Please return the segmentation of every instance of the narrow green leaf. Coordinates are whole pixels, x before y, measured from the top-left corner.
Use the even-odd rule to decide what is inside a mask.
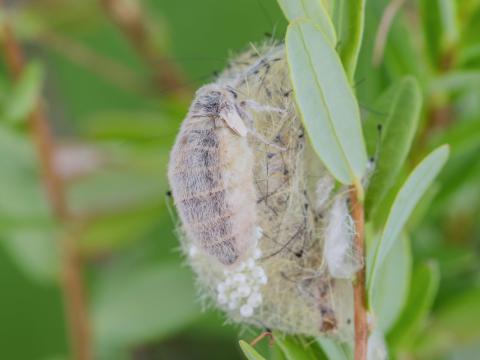
[[[407,346],[415,341],[415,337],[425,320],[432,305],[434,299],[437,293],[440,279],[440,275],[438,265],[432,262],[428,262],[422,264],[415,269],[412,278],[412,283],[408,297],[407,303],[399,318],[399,320],[388,334],[387,339],[389,344],[393,349],[401,346]]]
[[[390,190],[402,167],[410,150],[411,145],[418,126],[420,114],[422,99],[421,91],[417,82],[413,77],[406,77],[395,87],[392,92],[387,91],[388,97],[379,99],[378,105],[384,105],[376,108],[378,112],[387,115],[382,125],[380,146],[378,150],[375,170],[369,184],[365,204],[367,216],[375,210],[375,206],[381,202],[386,193]],[[375,133],[372,137],[376,137]]]
[[[391,251],[387,256],[385,261],[379,270],[379,275],[372,293],[372,297],[369,301],[370,306],[373,310],[379,328],[385,333],[392,327],[406,303],[410,283],[412,258],[408,236],[402,235],[402,238],[395,242]]]
[[[43,284],[54,283],[58,280],[59,270],[59,255],[57,247],[59,234],[53,226],[40,228],[36,227],[29,228],[24,226],[10,231],[0,232],[0,243],[5,249],[15,263],[30,279]]]
[[[80,210],[104,206],[111,204],[116,204],[117,209],[124,209],[128,206],[134,206],[138,208],[142,204],[152,204],[152,199],[163,199],[165,192],[168,188],[164,175],[164,165],[166,162],[166,156],[165,152],[157,152],[157,158],[151,160],[151,151],[141,152],[137,154],[132,152],[135,150],[125,149],[129,151],[114,153],[115,157],[124,154],[124,159],[117,157],[118,163],[123,167],[107,166],[91,175],[78,181],[72,186],[71,195],[71,200],[72,206]],[[138,156],[144,155],[143,159]],[[156,163],[150,162],[155,159]],[[158,150],[158,147],[151,150]]]
[[[468,46],[474,44],[478,44],[478,35],[480,32],[480,22],[478,21],[480,16],[480,8],[478,0],[473,0],[469,1],[465,1],[457,2],[458,9],[458,18],[460,23],[461,29],[461,46]]]
[[[172,142],[178,130],[178,124],[173,117],[159,112],[144,112],[122,111],[102,111],[81,120],[81,132],[86,136],[98,140],[110,140],[133,141],[143,143],[156,141],[161,142]]]
[[[6,251],[18,267],[33,280],[46,283],[51,282],[56,282],[58,278],[57,229],[46,195],[41,183],[34,149],[26,134],[15,130],[10,127],[0,125],[0,246],[4,246]]]
[[[86,254],[95,254],[108,252],[122,247],[140,239],[155,227],[162,223],[162,207],[155,203],[139,207],[129,207],[125,210],[111,215],[101,217],[92,221],[86,229],[82,233],[79,240],[81,251]]]
[[[467,89],[473,87],[477,87],[480,82],[480,70],[474,69],[472,70],[461,70],[451,71],[440,76],[436,78],[429,82],[428,90],[431,94],[444,91],[449,92],[453,92]]]
[[[459,154],[477,147],[480,136],[480,117],[476,119],[470,119],[463,121],[459,121],[449,126],[448,131],[443,131],[438,133],[437,136],[432,139],[431,143],[434,147],[447,142],[451,148],[451,157],[455,156]]]
[[[393,106],[398,93],[403,81],[401,81],[389,87],[378,96],[375,100],[372,101],[372,107],[376,111],[369,112],[362,124],[366,143],[367,153],[369,157],[375,157],[379,150],[381,132],[380,132],[379,128],[383,129],[387,121],[390,117]]]
[[[291,337],[286,337],[276,336],[275,339],[276,342],[282,351],[285,358],[285,360],[314,360],[318,359],[318,357],[314,350],[312,346],[307,344],[303,344],[299,341],[295,340]]]
[[[470,46],[463,48],[459,50],[458,61],[458,63],[459,67],[464,67],[469,64],[471,63],[478,62],[480,59],[480,44],[477,43]]]
[[[195,302],[196,297],[190,272],[182,268],[177,264],[153,266],[134,270],[130,269],[128,274],[122,273],[111,277],[99,283],[93,301],[93,324],[95,336],[100,344],[112,346],[119,345],[126,346],[133,345],[170,335],[195,319],[200,313],[199,308]]]
[[[243,340],[240,340],[239,343],[241,349],[248,360],[265,360],[265,358],[258,353],[253,347]]]
[[[314,149],[330,172],[343,184],[351,184],[360,180],[364,174],[367,158],[360,122],[359,109],[337,54],[329,44],[325,35],[309,21],[298,21],[288,27],[286,38],[287,55],[296,99],[309,137]]]
[[[450,198],[458,193],[458,190],[474,178],[480,173],[480,163],[478,160],[478,155],[480,152],[480,144],[477,137],[474,141],[467,145],[460,151],[456,151],[456,149],[452,149],[452,154],[451,159],[440,176],[440,180],[442,184],[442,191],[440,192],[435,200],[435,205],[442,205]],[[468,138],[464,139],[468,142]]]
[[[417,205],[413,211],[407,223],[407,228],[412,231],[416,229],[421,226],[424,220],[429,221],[426,217],[430,214],[429,210],[431,210],[433,202],[438,196],[440,192],[444,190],[442,181],[440,175],[438,181],[434,182],[426,191],[419,201]],[[446,168],[446,167],[442,171],[442,175]]]
[[[338,40],[338,52],[342,61],[350,82],[353,83],[354,76],[363,36],[365,11],[365,0],[352,1],[350,0],[339,0],[335,2],[333,13],[333,18]]]
[[[458,26],[457,11],[457,6],[455,1],[449,0],[438,0],[439,3],[440,17],[442,25],[442,49],[447,51],[453,47],[457,43],[459,39],[460,31]]]
[[[0,217],[4,215],[12,218],[23,219],[29,218],[34,219],[47,219],[51,214],[51,210],[49,206],[47,197],[41,183],[35,150],[29,138],[24,134],[6,126],[0,127]]]
[[[320,0],[277,0],[286,18],[291,22],[300,19],[309,19],[320,27],[330,42],[332,46],[336,46],[336,35],[334,27],[329,15],[322,1]]]
[[[43,70],[40,64],[36,62],[28,64],[17,83],[15,85],[7,106],[5,110],[5,115],[8,120],[15,123],[25,119],[29,113],[31,113],[37,103],[40,93],[44,75]]]
[[[431,64],[435,66],[438,64],[441,47],[440,41],[441,39],[441,27],[440,12],[438,0],[419,0],[420,20],[422,28],[423,41]]]
[[[452,297],[448,301],[435,311],[435,318],[432,324],[432,327],[440,327],[444,329],[448,329],[455,337],[464,341],[471,339],[477,338],[480,333],[480,307],[478,306],[480,303],[480,289],[478,286],[475,288],[469,289],[464,292]]]
[[[375,278],[380,268],[393,245],[395,240],[398,239],[403,228],[419,200],[432,183],[447,160],[449,152],[448,146],[445,145],[438,148],[427,156],[412,172],[400,189],[396,196],[390,211],[379,242],[376,249],[371,268],[368,273],[369,298],[372,298],[372,290],[375,285]]]
[[[417,33],[411,31],[411,24],[410,19],[404,11],[400,11],[395,17],[388,32],[388,39],[385,45],[384,56],[382,63],[390,78],[399,78],[410,75],[413,76],[423,85],[430,80],[431,70],[427,53],[419,50],[417,45],[418,37]],[[384,2],[381,6],[385,6]]]
[[[424,334],[415,344],[415,352],[420,355],[419,358],[431,358],[436,355],[441,355],[455,347],[459,347],[471,343],[475,343],[480,333],[480,302],[480,287],[475,287],[452,297],[448,302],[440,306],[435,312],[435,316],[429,324]]]
[[[353,358],[351,350],[347,344],[338,342],[325,337],[321,337],[317,340],[327,359],[344,360],[349,360]]]
[[[285,360],[285,358],[282,351],[281,350],[278,346],[271,346],[269,350],[269,360]]]

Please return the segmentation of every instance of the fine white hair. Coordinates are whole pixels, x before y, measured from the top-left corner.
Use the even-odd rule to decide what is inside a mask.
[[[358,252],[354,244],[355,230],[354,222],[349,212],[345,194],[339,194],[335,199],[329,211],[325,233],[325,244],[324,255],[328,269],[332,277],[346,279],[350,278],[362,267],[362,262],[358,255]]]

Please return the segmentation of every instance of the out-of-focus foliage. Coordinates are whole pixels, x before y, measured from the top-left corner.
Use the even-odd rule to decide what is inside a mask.
[[[184,75],[183,97],[177,98],[153,85],[151,64],[147,64],[108,16],[98,0],[14,0],[8,15],[17,35],[25,45],[29,61],[20,81],[13,85],[3,60],[0,65],[0,359],[68,359],[68,338],[61,295],[57,236],[65,232],[52,215],[41,179],[38,158],[25,120],[41,94],[59,145],[57,165],[67,184],[69,205],[80,222],[75,230],[83,260],[97,359],[242,359],[237,328],[223,325],[222,316],[213,312],[201,313],[189,271],[184,267],[178,249],[165,173],[169,150],[194,89],[224,68],[229,55],[265,38],[265,31],[283,39],[287,23],[275,0],[142,1],[146,24],[163,56],[178,65]],[[388,0],[370,0],[366,3],[363,39],[353,84],[360,106],[369,155],[395,165],[395,177],[381,168],[372,179],[379,193],[367,194],[368,215],[374,216],[372,234],[383,225],[397,193],[407,177],[426,155],[443,143],[451,145],[450,158],[434,185],[430,186],[409,218],[405,231],[394,242],[376,280],[382,289],[370,298],[377,314],[384,314],[378,324],[384,332],[393,358],[404,356],[421,359],[477,359],[480,336],[480,161],[480,0],[433,0],[405,1],[387,31],[384,52],[378,65],[373,64],[374,43]],[[328,340],[281,338],[271,350],[262,342],[255,350],[271,359],[323,358],[349,359],[351,350]],[[334,20],[339,53],[352,77],[361,28],[356,10],[345,0],[323,0],[323,4]],[[395,144],[401,152],[374,153],[378,143]],[[254,338],[258,332],[244,332],[241,339]],[[311,344],[309,351],[302,351],[303,344]],[[338,18],[342,10],[349,16]],[[379,134],[377,124],[384,124]],[[395,127],[385,125],[393,120]]]

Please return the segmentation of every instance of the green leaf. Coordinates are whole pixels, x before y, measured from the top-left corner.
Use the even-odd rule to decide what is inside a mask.
[[[458,59],[458,63],[459,67],[463,67],[471,63],[479,62],[480,58],[480,44],[476,43],[477,44],[460,49],[459,52]]]
[[[432,305],[434,299],[437,293],[440,280],[440,275],[438,265],[433,262],[426,262],[418,266],[415,270],[412,277],[412,284],[409,293],[407,303],[399,318],[399,320],[388,334],[387,338],[389,345],[393,348],[397,348],[401,346],[407,346],[415,341],[415,337],[425,320]]]
[[[451,196],[455,196],[462,187],[474,178],[480,173],[480,163],[478,160],[478,155],[480,152],[480,144],[476,144],[476,146],[453,156],[452,157],[442,174],[440,178],[442,185],[442,190],[437,197],[435,204],[444,204]]]
[[[438,0],[440,13],[440,17],[442,26],[442,36],[441,43],[443,51],[448,51],[458,42],[460,33],[459,26],[457,18],[457,6],[455,1],[449,0]]]
[[[84,119],[81,124],[81,130],[84,135],[90,138],[105,140],[120,140],[125,141],[148,142],[156,141],[161,142],[172,142],[178,130],[178,124],[173,117],[159,112],[144,112],[122,111],[102,111],[95,114]]]
[[[112,346],[118,345],[125,346],[133,345],[168,336],[190,323],[200,314],[198,307],[195,303],[196,296],[192,281],[192,276],[190,272],[181,268],[177,263],[168,265],[158,265],[147,268],[135,269],[130,269],[128,274],[123,273],[116,277],[107,279],[99,284],[93,301],[93,322],[95,337],[102,344]]]
[[[368,115],[363,122],[363,130],[365,139],[368,157],[375,157],[379,150],[380,138],[381,131],[379,128],[383,129],[386,123],[391,116],[391,112],[397,95],[402,84],[402,81],[401,81],[391,86],[381,93],[372,103],[372,107],[375,111],[368,112]]]
[[[442,185],[442,190],[435,199],[435,205],[440,206],[453,195],[457,194],[459,189],[471,180],[480,170],[480,164],[478,161],[478,155],[480,151],[480,144],[478,140],[480,137],[480,118],[478,119],[471,119],[457,122],[449,127],[447,131],[442,132],[432,139],[432,144],[435,145],[442,143],[448,143],[451,148],[450,160],[443,171],[439,179]]]
[[[443,192],[443,183],[441,182],[441,178],[439,175],[439,181],[435,182],[429,187],[425,193],[421,198],[412,213],[407,223],[408,230],[414,231],[421,226],[424,219],[428,221],[429,218],[425,219],[429,213],[432,208],[433,201],[438,197],[438,193],[442,190]],[[446,167],[442,170],[442,174],[445,171]]]
[[[96,254],[124,247],[141,238],[150,232],[155,226],[160,224],[162,215],[165,217],[166,210],[157,203],[139,207],[130,207],[124,211],[120,211],[116,214],[106,215],[89,223],[89,225],[82,233],[80,239],[80,247],[83,254]]]
[[[282,351],[281,350],[278,346],[271,346],[269,350],[269,360],[285,360],[285,358]]]
[[[422,29],[421,35],[423,35],[423,41],[429,58],[432,65],[436,66],[438,64],[441,48],[440,41],[441,27],[440,12],[438,0],[420,0],[419,2],[420,18]]]
[[[318,359],[318,354],[315,353],[315,350],[312,344],[303,344],[299,341],[295,340],[291,337],[283,337],[280,335],[275,336],[275,341],[282,351],[286,360],[314,360]]]
[[[454,92],[467,89],[467,90],[472,87],[477,87],[480,82],[480,70],[474,69],[470,70],[461,70],[451,71],[447,73],[441,75],[429,82],[427,91],[432,94],[438,93],[443,91],[448,92]]]
[[[11,128],[0,125],[0,246],[4,246],[7,252],[18,267],[34,281],[47,282],[57,281],[58,275],[58,260],[56,250],[58,235],[54,220],[40,178],[33,147],[26,135]]]
[[[258,353],[253,347],[243,340],[240,340],[239,343],[241,349],[248,360],[265,360],[265,358]]]
[[[477,285],[477,287],[469,289],[464,292],[450,298],[448,301],[435,311],[435,317],[432,323],[432,327],[441,327],[450,331],[456,337],[465,341],[477,337],[480,333],[480,307],[478,306],[480,303],[480,289]]]
[[[298,21],[288,27],[286,38],[287,55],[296,99],[309,137],[314,149],[330,172],[343,184],[351,184],[360,181],[365,171],[367,158],[360,121],[359,109],[337,54],[329,44],[325,35],[309,21]]]
[[[336,46],[336,35],[334,27],[329,15],[322,1],[320,0],[277,0],[286,18],[291,22],[300,19],[309,19],[320,27],[330,42],[332,46]]]
[[[459,27],[458,11],[457,6],[463,2],[458,2],[450,0],[422,0],[419,2],[420,12],[420,20],[422,24],[424,39],[424,45],[434,67],[441,68],[444,66],[442,63],[446,56],[448,57],[452,51],[456,51],[455,48],[460,39],[461,30]]]
[[[0,126],[0,217],[5,216],[9,218],[24,219],[47,219],[50,215],[50,210],[45,193],[40,180],[39,172],[36,155],[33,147],[26,135],[11,128]]]
[[[333,18],[338,40],[338,51],[344,67],[348,76],[349,81],[352,85],[363,36],[365,11],[365,0],[352,1],[350,0],[339,0],[334,2]]]
[[[11,122],[15,123],[25,119],[31,113],[38,102],[38,99],[40,94],[44,76],[43,68],[38,62],[33,62],[28,64],[15,85],[12,92],[11,97],[5,110],[5,117]]]
[[[406,77],[397,85],[392,89],[386,92],[387,96],[380,98],[375,109],[381,113],[387,115],[382,125],[381,138],[375,170],[370,181],[367,192],[365,205],[367,216],[375,210],[375,206],[381,203],[386,193],[390,190],[396,179],[408,155],[415,134],[417,129],[419,120],[422,100],[421,92],[417,81],[412,77]],[[372,134],[372,137],[377,137],[377,135]],[[375,122],[371,118],[370,123]]]
[[[447,160],[449,152],[448,146],[445,145],[438,148],[427,156],[412,172],[400,189],[396,196],[392,206],[389,212],[387,220],[378,244],[376,248],[371,267],[368,272],[368,278],[369,298],[373,298],[371,292],[375,285],[375,278],[378,273],[380,268],[393,245],[395,240],[398,239],[403,228],[419,200],[432,183]]]
[[[434,146],[438,146],[439,144],[448,143],[451,148],[451,155],[452,157],[458,154],[477,147],[480,136],[480,116],[478,119],[474,119],[462,121],[459,121],[449,126],[448,131],[441,132],[434,137],[431,142]]]
[[[410,283],[411,273],[412,255],[410,249],[409,239],[403,234],[400,239],[395,242],[391,251],[387,256],[385,261],[379,270],[379,275],[372,293],[372,297],[369,301],[370,306],[373,310],[377,324],[384,334],[392,327],[406,303]]]
[[[321,337],[316,340],[319,344],[327,359],[344,360],[349,360],[353,358],[352,352],[348,345],[344,343],[340,343],[331,339],[325,337]]]
[[[400,11],[395,17],[389,30],[388,39],[385,45],[384,54],[384,58],[382,64],[388,74],[388,78],[396,79],[408,75],[413,76],[423,85],[430,80],[431,70],[429,66],[428,55],[424,52],[419,50],[417,45],[418,37],[417,33],[410,31],[411,27],[410,17],[404,11]],[[383,14],[384,8],[382,8],[380,14]]]
[[[118,167],[116,168],[112,167],[103,169],[92,175],[79,181],[72,186],[71,195],[71,199],[72,207],[81,211],[88,211],[95,208],[105,209],[109,211],[123,210],[133,206],[137,208],[143,204],[152,204],[152,199],[157,199],[158,202],[162,201],[168,186],[162,172],[162,166],[157,166],[159,170],[153,171],[143,171],[137,167],[131,166],[125,162],[123,168]],[[162,165],[161,160],[159,155],[158,165]]]
[[[480,288],[476,287],[454,296],[439,308],[435,312],[435,316],[429,324],[424,334],[415,344],[415,352],[422,356],[418,358],[424,358],[442,354],[454,347],[459,347],[477,341],[480,333],[480,308],[478,305],[480,302]]]
[[[57,245],[59,238],[59,234],[53,229],[33,227],[31,228],[24,227],[0,233],[0,242],[17,266],[31,279],[40,283],[51,283],[57,281],[59,273],[59,261]]]

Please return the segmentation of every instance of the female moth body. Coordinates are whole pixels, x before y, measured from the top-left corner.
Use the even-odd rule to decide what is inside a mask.
[[[218,85],[207,85],[197,91],[196,97],[182,126],[172,151],[169,166],[169,178],[175,202],[186,233],[196,245],[225,265],[233,265],[239,263],[255,242],[256,198],[253,177],[253,155],[246,138],[247,129],[242,119],[245,115],[237,103],[235,92],[227,87]]]
[[[327,231],[335,199],[342,195],[333,192],[334,180],[317,158],[305,137],[300,117],[293,99],[284,46],[280,44],[267,44],[238,55],[213,84],[205,86],[198,91],[188,114],[182,125],[171,155],[169,170],[169,177],[173,195],[182,224],[181,244],[188,261],[195,273],[204,299],[209,300],[225,312],[232,321],[280,330],[290,334],[332,335],[347,339],[352,333],[352,288],[350,279],[335,279],[324,256],[329,257],[325,244],[328,239],[338,238],[338,232]]]

